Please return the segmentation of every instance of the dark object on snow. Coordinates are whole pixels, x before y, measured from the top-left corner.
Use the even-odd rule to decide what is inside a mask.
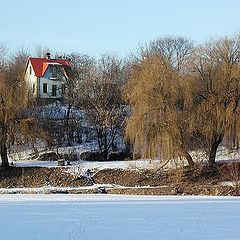
[[[133,159],[133,158],[132,154],[128,154],[127,152],[114,152],[109,154],[108,159],[105,159],[104,157],[104,153],[97,152],[93,152],[89,151],[88,152],[84,152],[80,154],[80,158],[81,160],[90,161],[112,161],[125,160],[129,160]]]
[[[68,190],[51,190],[51,194],[69,194]]]
[[[106,194],[107,194],[106,188],[104,187],[99,187],[95,189],[95,193]]]
[[[182,188],[176,187],[175,188],[171,190],[172,195],[176,195],[184,193],[183,192]]]
[[[84,152],[80,154],[80,158],[81,160],[90,161],[103,161],[104,159],[103,153],[97,152],[86,151],[88,152]]]
[[[87,184],[90,183],[93,185],[94,183],[95,185],[95,180],[93,179],[93,175],[92,174],[94,173],[89,170],[91,169],[87,169],[86,174],[87,175],[85,175],[87,180]]]
[[[58,166],[65,166],[65,160],[63,159],[59,159],[58,162]]]
[[[50,186],[50,179],[48,175],[45,175],[45,186]]]
[[[44,153],[40,155],[38,160],[43,161],[57,161],[60,157],[57,153],[53,152],[47,152],[49,153]]]
[[[70,166],[71,164],[70,160],[67,160],[67,164],[65,165]]]
[[[112,152],[111,154],[110,152],[108,159],[111,161],[118,161],[125,160],[129,160],[133,159],[133,158],[132,154],[128,154],[127,152]]]

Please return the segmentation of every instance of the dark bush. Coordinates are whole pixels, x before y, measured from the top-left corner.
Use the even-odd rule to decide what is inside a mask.
[[[71,153],[69,154],[64,154],[64,156],[63,156],[66,161],[77,161],[78,159],[78,157],[76,153]]]
[[[43,161],[56,161],[61,158],[61,156],[54,152],[47,152],[49,153],[44,153],[40,155],[38,160]]]
[[[81,160],[90,161],[114,161],[127,160],[131,160],[133,158],[132,155],[125,152],[114,152],[109,154],[108,159],[104,159],[104,154],[99,152],[94,152],[88,151],[80,154],[80,158]]]
[[[131,160],[133,158],[132,155],[125,152],[112,152],[114,153],[110,153],[108,159],[112,161],[117,160],[115,161],[122,160]]]
[[[80,154],[80,158],[81,160],[90,161],[97,161],[101,160],[100,161],[104,160],[104,158],[103,153],[98,152],[94,152],[89,151],[85,152],[84,152]]]

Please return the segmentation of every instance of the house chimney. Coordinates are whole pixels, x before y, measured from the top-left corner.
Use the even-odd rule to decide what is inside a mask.
[[[49,61],[51,57],[51,54],[48,52],[46,53],[46,57]]]

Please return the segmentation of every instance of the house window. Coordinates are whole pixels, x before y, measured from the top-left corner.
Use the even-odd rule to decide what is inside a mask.
[[[47,93],[47,83],[43,83],[43,93]]]
[[[32,67],[30,65],[29,70],[30,76],[32,73]]]
[[[57,66],[53,65],[51,66],[52,78],[57,78]]]
[[[57,85],[52,85],[52,95],[54,98],[57,94]]]
[[[33,88],[33,93],[35,93],[35,84],[33,84],[32,90]]]

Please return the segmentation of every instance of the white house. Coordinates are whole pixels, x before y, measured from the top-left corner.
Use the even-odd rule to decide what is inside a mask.
[[[65,91],[65,85],[68,81],[67,70],[70,69],[70,64],[69,60],[65,59],[51,59],[49,52],[45,58],[35,58],[29,57],[26,68],[25,73],[25,79],[27,83],[29,88],[29,92],[33,98],[42,99],[57,99],[62,98]]]

